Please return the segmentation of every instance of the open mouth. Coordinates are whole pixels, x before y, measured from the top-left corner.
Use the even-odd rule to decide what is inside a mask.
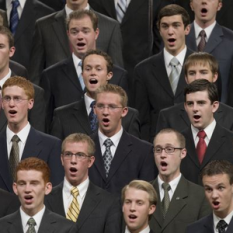
[[[220,203],[221,202],[215,201],[211,202],[213,203],[213,207],[216,208],[218,208]]]
[[[70,172],[74,173],[72,172],[77,172],[78,171],[75,167],[71,167],[70,170]]]
[[[167,168],[168,164],[166,162],[162,161],[160,164],[161,166],[161,168],[164,172]]]
[[[77,43],[77,46],[80,47],[84,47],[85,45],[85,43],[81,42]]]
[[[129,219],[136,219],[138,217],[135,215],[131,214],[130,216],[129,214]]]
[[[201,14],[202,13],[206,14],[208,11],[206,8],[202,8],[201,10]]]
[[[25,200],[26,205],[27,204],[31,204],[33,199],[33,196],[31,195],[26,195],[24,196]]]
[[[202,117],[199,115],[194,115],[194,119],[197,120],[198,120]]]
[[[98,80],[93,78],[89,80],[89,83],[92,84],[97,84],[98,82]]]
[[[170,38],[170,39],[167,40],[172,43],[176,41],[174,38]]]

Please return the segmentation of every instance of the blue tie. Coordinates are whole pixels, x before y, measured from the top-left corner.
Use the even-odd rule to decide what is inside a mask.
[[[89,115],[89,119],[90,123],[91,131],[94,132],[97,130],[97,122],[98,122],[96,114],[94,113],[94,109],[93,109],[96,102],[97,101],[92,101],[91,106],[90,104],[91,110],[91,111]]]
[[[17,9],[20,4],[18,0],[14,0],[13,2],[12,0],[12,9],[10,15],[10,29],[13,35],[15,34],[19,20],[18,12]]]

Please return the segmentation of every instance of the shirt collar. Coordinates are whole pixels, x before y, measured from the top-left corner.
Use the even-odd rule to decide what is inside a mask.
[[[4,84],[11,76],[11,71],[10,68],[6,76],[1,79],[0,82],[0,87],[2,88]]]
[[[150,229],[149,224],[146,228],[139,232],[140,233],[150,233]],[[130,232],[127,226],[126,225],[125,233],[130,233]]]
[[[68,15],[74,11],[68,7],[66,3],[65,7],[66,15]],[[90,10],[90,7],[88,3],[87,2],[87,6],[83,9],[86,10]]]
[[[93,101],[95,101],[95,99],[93,99],[87,95],[87,93],[84,94],[84,98],[86,109],[89,116],[90,110],[91,112],[91,107],[90,106]]]
[[[7,1],[6,2],[6,9],[11,9],[12,7],[12,3],[11,2],[13,1],[9,0]],[[23,9],[25,5],[26,1],[27,0],[18,0],[20,4],[20,7]]]
[[[213,213],[213,219],[214,225],[214,229],[216,229],[217,225],[220,220],[224,220],[228,225],[228,227],[233,216],[233,211],[232,211],[223,219],[222,219],[217,216]]]
[[[178,177],[177,177],[171,181],[169,183],[170,186],[173,193],[174,193],[179,182],[181,178],[181,172]],[[161,192],[162,188],[163,190],[162,185],[164,182],[160,177],[161,176],[158,176],[158,181],[159,189]]]

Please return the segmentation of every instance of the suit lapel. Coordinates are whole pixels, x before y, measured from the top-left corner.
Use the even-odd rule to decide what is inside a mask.
[[[102,0],[102,1],[102,3],[103,1],[102,6],[106,8],[105,9],[110,17],[116,19],[116,13],[114,0]],[[98,0],[100,1],[101,1],[101,0]]]
[[[15,232],[19,233],[23,233],[23,231],[20,212],[19,210],[13,214],[10,220],[8,220],[9,227],[8,228],[8,233],[15,233]]]
[[[233,231],[233,216],[232,218],[227,229],[226,233],[232,233]]]
[[[58,222],[52,217],[51,216],[49,213],[51,212],[46,208],[43,216],[41,222],[38,232],[39,233],[55,233],[54,223]]]
[[[224,106],[220,103],[219,102],[219,107],[215,113],[214,112],[214,117],[217,122],[221,122],[221,118],[225,115],[224,114],[222,107],[223,108],[222,106]]]
[[[0,132],[6,127],[7,123],[7,119],[5,115],[4,111],[1,107],[0,114]]]
[[[204,232],[207,233],[214,233],[213,224],[213,214],[210,214],[212,215],[207,216],[206,220],[203,226],[204,226],[205,230]],[[228,232],[230,233],[232,231]]]
[[[187,114],[184,108],[184,104],[182,102],[180,110],[180,116],[182,120],[183,118],[183,120],[187,126],[188,128],[190,126],[190,122]]]
[[[60,43],[60,45],[63,49],[67,57],[70,56],[70,50],[68,37],[66,33],[66,28],[65,24],[66,14],[65,9],[63,9],[56,14],[54,24],[53,22],[52,27],[54,31],[57,36],[57,39]]]
[[[197,48],[196,41],[195,37],[196,38],[194,26],[194,25],[192,22],[189,34],[186,36],[186,44],[188,48],[194,51],[195,51],[199,50]]]

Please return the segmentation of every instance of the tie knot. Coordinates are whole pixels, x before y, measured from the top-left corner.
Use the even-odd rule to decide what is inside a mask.
[[[171,188],[169,184],[170,183],[163,183],[162,186],[163,189],[167,191],[169,191]]]
[[[35,218],[29,218],[28,222],[26,223],[30,226],[35,226],[36,224],[35,220],[33,219]]]
[[[72,196],[76,198],[77,198],[78,194],[79,196],[79,191],[77,187],[72,187],[71,192]]]
[[[14,142],[18,143],[20,140],[18,136],[16,135],[14,135],[11,140],[13,142]]]
[[[175,66],[177,66],[179,63],[178,59],[175,57],[173,57],[170,62],[170,65]]]
[[[199,34],[200,37],[206,37],[206,35],[205,30],[201,30]]]
[[[197,135],[199,138],[203,138],[203,140],[206,136],[206,134],[204,130],[200,130],[202,131],[199,131]]]
[[[90,105],[91,108],[93,108],[96,103],[96,101],[92,101]]]
[[[224,220],[220,220],[217,225],[217,230],[218,228],[219,232],[226,232],[224,231],[225,229],[228,225]]]
[[[18,0],[14,0],[10,3],[12,3],[13,8],[16,7],[18,7],[20,4]]]
[[[113,141],[112,143],[111,139],[107,138],[109,139],[107,139],[104,141],[104,145],[107,147],[111,147],[113,145]]]

